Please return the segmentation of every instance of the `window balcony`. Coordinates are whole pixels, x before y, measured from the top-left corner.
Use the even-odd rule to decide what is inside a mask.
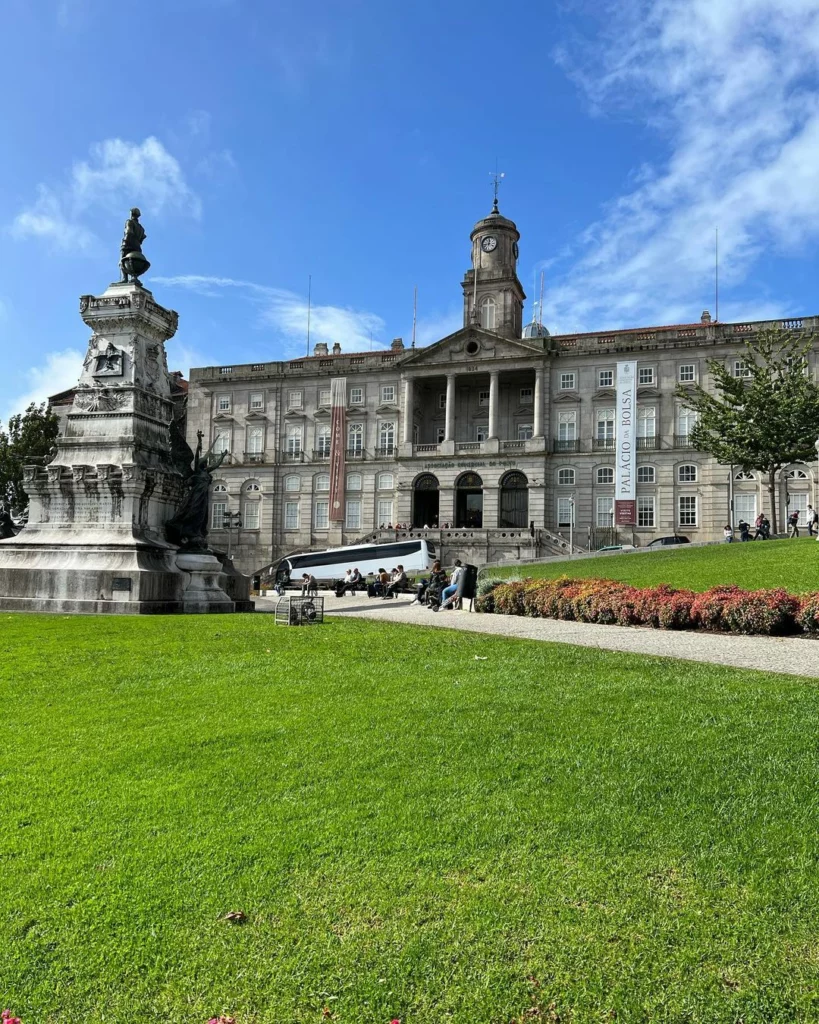
[[[254,452],[245,452],[243,455],[243,461],[246,463],[265,463],[265,453],[262,451],[256,451]]]
[[[599,437],[594,439],[594,446],[595,450],[613,450],[615,446],[615,437]]]
[[[414,454],[436,454],[439,450],[439,444],[435,443],[433,444],[415,444],[413,447]]]
[[[393,457],[396,453],[396,447],[393,445],[383,445],[376,448],[376,455],[379,457]]]
[[[689,434],[674,434],[674,447],[680,449],[689,449],[694,447]]]
[[[304,452],[300,450],[287,450],[283,453],[285,462],[304,462]]]
[[[365,456],[364,448],[348,448],[346,451],[346,458],[349,460],[363,460]]]
[[[656,436],[637,437],[637,451],[642,451],[655,450],[659,449],[659,438]]]
[[[322,448],[323,449],[313,449],[312,454],[313,461],[325,461],[329,459],[330,455],[330,450]]]
[[[579,439],[558,439],[554,441],[554,449],[555,453],[574,453],[579,452]]]
[[[480,452],[482,448],[482,442],[477,441],[475,442],[460,442],[456,443],[456,452]]]
[[[501,441],[501,451],[521,451],[525,450],[527,441],[532,439],[516,439],[514,440],[505,440]]]

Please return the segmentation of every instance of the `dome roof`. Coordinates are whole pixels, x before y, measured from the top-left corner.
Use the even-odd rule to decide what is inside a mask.
[[[476,232],[498,227],[507,228],[517,233],[517,228],[514,222],[500,214],[497,201],[497,198],[494,202],[492,210],[488,216],[479,220],[475,225],[472,232],[473,237]]]
[[[522,334],[522,338],[545,338],[550,336],[548,329],[534,320],[523,328]]]

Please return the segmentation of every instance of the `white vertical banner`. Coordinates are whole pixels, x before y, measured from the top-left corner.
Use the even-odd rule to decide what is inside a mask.
[[[346,413],[346,378],[331,378],[331,417],[329,518],[330,522],[340,522],[344,520],[345,471]]]
[[[633,361],[617,362],[616,438],[615,443],[616,457],[615,480],[615,525],[634,525],[636,521],[636,416],[635,389],[636,363]]]

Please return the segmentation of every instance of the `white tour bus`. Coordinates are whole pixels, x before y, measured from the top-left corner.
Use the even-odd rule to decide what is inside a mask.
[[[310,573],[319,581],[327,582],[342,579],[347,569],[358,569],[362,576],[378,572],[382,567],[389,571],[401,563],[407,575],[429,569],[436,556],[434,545],[422,539],[390,543],[358,545],[290,555],[282,559],[276,567],[275,578],[277,582],[288,578],[294,583],[300,583],[303,572]]]

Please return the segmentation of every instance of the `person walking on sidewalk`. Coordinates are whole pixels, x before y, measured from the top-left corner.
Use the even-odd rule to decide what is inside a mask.
[[[817,520],[819,520],[819,516],[814,508],[808,503],[806,511],[806,518],[808,535],[812,537],[817,527]],[[819,530],[817,530],[817,536],[819,539]]]
[[[790,538],[799,538],[799,513],[798,509],[788,515],[788,534]]]

